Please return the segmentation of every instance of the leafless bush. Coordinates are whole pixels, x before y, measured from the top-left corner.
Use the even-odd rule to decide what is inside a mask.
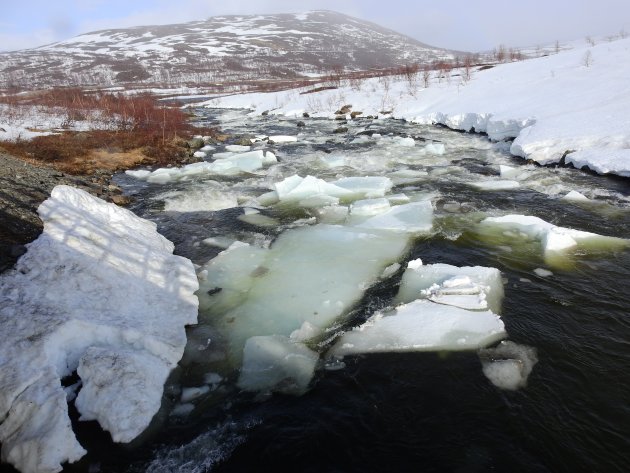
[[[595,46],[596,44],[595,40],[590,36],[586,36],[585,41],[586,39],[587,44],[591,46]]]
[[[429,66],[425,65],[423,68],[422,72],[422,76],[423,84],[424,88],[429,88],[430,84],[431,76],[431,70]]]
[[[582,61],[583,65],[586,67],[590,67],[593,63],[593,59],[592,54],[590,50],[588,50],[584,55]]]

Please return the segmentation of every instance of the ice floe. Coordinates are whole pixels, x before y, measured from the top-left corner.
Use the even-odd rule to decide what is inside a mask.
[[[471,311],[452,306],[439,304],[425,300],[416,301],[398,306],[394,311],[387,313],[377,313],[360,326],[343,334],[331,349],[330,354],[338,357],[355,354],[382,352],[411,351],[469,350],[484,347],[506,336],[504,325],[499,316],[489,311]]]
[[[510,239],[528,239],[541,241],[544,260],[551,266],[564,266],[567,261],[567,257],[579,248],[590,250],[618,249],[628,246],[629,240],[613,237],[603,236],[598,234],[556,226],[537,217],[520,215],[508,215],[500,217],[488,217],[479,224],[482,235],[493,236],[499,236]]]
[[[396,303],[407,303],[417,299],[427,299],[437,303],[454,306],[471,310],[485,310],[489,309],[498,314],[501,310],[501,305],[504,293],[500,271],[495,268],[477,266],[471,267],[459,267],[440,263],[424,265],[419,258],[409,262],[401,281],[399,291],[395,298]]]
[[[164,382],[183,354],[186,338],[184,326],[197,322],[197,279],[191,262],[173,254],[173,244],[157,233],[155,224],[139,218],[128,211],[71,187],[58,185],[38,210],[45,226],[42,235],[32,243],[13,271],[0,276],[0,329],[3,339],[0,349],[0,405],[2,458],[24,472],[55,472],[61,470],[61,463],[77,461],[85,452],[75,438],[68,415],[67,397],[60,380],[76,371],[83,381],[75,403],[83,420],[96,419],[118,442],[129,442],[145,429],[160,406]]]

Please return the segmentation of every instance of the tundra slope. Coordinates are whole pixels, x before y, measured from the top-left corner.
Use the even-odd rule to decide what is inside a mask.
[[[59,85],[104,86],[127,84],[146,84],[177,85],[252,80],[267,80],[305,77],[326,73],[341,66],[348,70],[362,70],[454,58],[455,52],[433,47],[372,23],[330,11],[312,11],[301,14],[226,16],[179,24],[112,29],[84,34],[68,40],[32,49],[0,54],[0,86],[42,87]]]

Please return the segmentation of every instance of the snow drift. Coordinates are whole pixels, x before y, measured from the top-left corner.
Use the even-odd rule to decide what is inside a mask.
[[[0,435],[2,458],[24,472],[58,472],[63,462],[74,462],[86,454],[71,429],[66,396],[73,389],[63,387],[63,379],[76,371],[83,382],[75,403],[82,420],[97,420],[116,442],[130,442],[147,427],[160,406],[164,381],[181,357],[186,343],[184,325],[196,323],[198,302],[194,293],[199,285],[191,262],[173,254],[173,244],[157,233],[155,224],[136,217],[130,212],[71,187],[59,185],[38,209],[45,226],[42,235],[32,243],[13,271],[0,277],[0,333],[3,339],[0,349]]]

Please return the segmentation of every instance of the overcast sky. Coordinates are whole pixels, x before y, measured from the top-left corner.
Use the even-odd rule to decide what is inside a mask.
[[[583,38],[587,35],[600,36],[616,34],[622,29],[630,31],[630,0],[531,0],[520,2],[505,0],[301,0],[70,0],[0,0],[0,50],[13,50],[38,46],[99,29],[143,25],[175,23],[201,19],[217,15],[259,13],[293,13],[318,9],[334,10],[374,22],[435,46],[468,51],[478,51],[491,49],[499,44],[510,46],[529,46],[560,41]]]

